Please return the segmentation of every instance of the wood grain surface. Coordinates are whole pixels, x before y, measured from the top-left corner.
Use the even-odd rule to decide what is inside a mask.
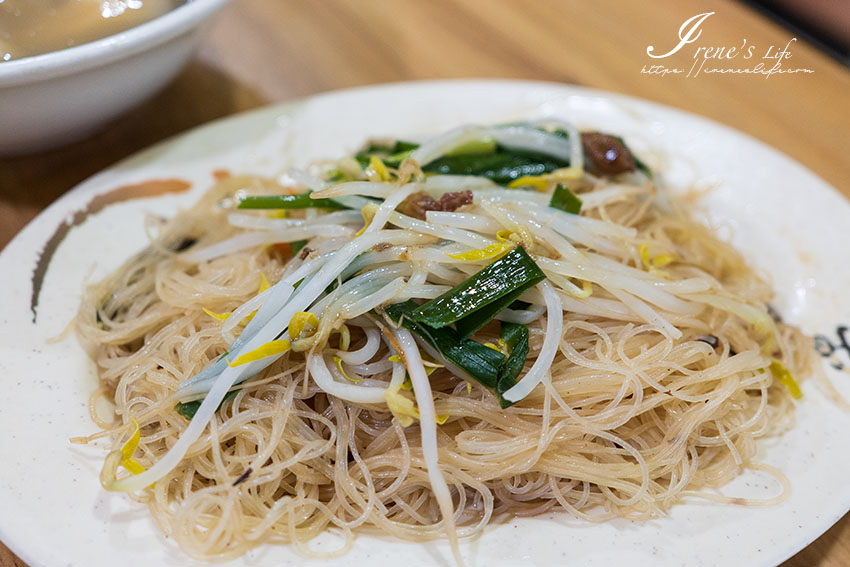
[[[690,65],[696,46],[754,46],[757,59],[771,46],[782,49],[794,35],[742,4],[724,1],[672,0],[652,3],[621,0],[584,1],[568,0],[236,0],[215,21],[193,61],[168,88],[89,139],[46,153],[0,161],[0,247],[5,246],[24,225],[60,195],[95,172],[155,142],[204,122],[273,102],[284,101],[332,89],[416,79],[487,77],[530,79],[577,84],[642,97],[698,113],[748,133],[789,154],[850,198],[850,71],[801,40],[791,43],[792,57],[781,62],[784,68],[808,68],[815,72],[769,76],[703,74],[697,77],[648,75],[640,72],[646,64]],[[788,567],[835,567],[850,565],[850,519],[846,517],[784,565]],[[676,46],[680,25],[691,16],[711,11],[716,13],[704,22],[699,40],[666,60],[650,60],[645,51],[650,44],[662,53]],[[25,564],[0,543],[0,567],[19,567]],[[738,59],[727,63],[741,67],[756,63]]]

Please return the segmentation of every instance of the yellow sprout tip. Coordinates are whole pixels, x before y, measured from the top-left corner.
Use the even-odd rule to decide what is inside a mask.
[[[511,189],[522,187],[532,187],[541,192],[546,191],[548,186],[548,181],[546,176],[522,176],[510,182],[507,187]]]
[[[416,419],[419,419],[419,413],[413,401],[400,393],[396,390],[388,388],[384,394],[385,400],[389,409],[403,427],[407,427],[413,423]]]
[[[773,360],[770,365],[769,368],[774,377],[788,389],[794,399],[802,399],[802,392],[799,385],[793,377],[790,371],[779,360]]]
[[[235,367],[262,359],[267,357],[284,353],[290,349],[291,345],[290,341],[282,339],[268,342],[262,345],[256,349],[240,356],[233,361],[228,361],[229,367]]]
[[[338,356],[334,356],[333,360],[337,368],[344,378],[349,381],[354,383],[358,383],[362,382],[362,379],[355,378],[351,377],[347,374],[343,368],[342,363],[342,359]]]
[[[313,329],[318,328],[319,324],[318,318],[311,312],[300,311],[294,314],[290,321],[288,328],[290,337],[293,341],[299,339],[304,332],[305,327],[309,325]]]
[[[267,278],[265,274],[261,272],[261,280],[260,285],[257,293],[261,293],[270,288],[270,283]]]
[[[202,308],[205,313],[211,317],[218,320],[218,321],[223,322],[227,320],[231,313],[229,312],[217,313],[210,310],[206,308]]]
[[[450,258],[463,261],[476,261],[485,260],[502,256],[515,247],[515,243],[511,242],[497,242],[481,249],[468,251],[463,253],[453,254],[446,254]]]
[[[381,159],[373,155],[370,159],[369,165],[367,171],[367,176],[370,170],[379,177],[380,181],[387,181],[390,177],[389,172],[386,166]]]

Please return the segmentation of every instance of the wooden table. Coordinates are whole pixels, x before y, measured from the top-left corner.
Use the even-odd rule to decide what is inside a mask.
[[[493,77],[544,80],[584,85],[642,97],[695,112],[742,130],[787,153],[823,177],[845,195],[850,196],[850,157],[847,146],[850,123],[850,71],[801,40],[791,44],[792,58],[781,61],[784,68],[808,68],[815,72],[769,76],[703,74],[696,77],[650,75],[641,72],[645,65],[689,66],[698,46],[756,46],[752,61],[739,58],[713,64],[737,67],[752,66],[772,44],[781,50],[794,35],[747,7],[734,2],[685,0],[647,3],[621,1],[519,0],[237,0],[219,17],[193,61],[169,87],[92,138],[58,150],[22,158],[0,160],[0,247],[4,245],[31,219],[66,190],[115,161],[157,141],[207,121],[272,102],[283,101],[328,90],[384,82],[438,78]],[[784,565],[789,566],[835,567],[850,564],[850,521],[848,516]],[[687,18],[710,11],[716,12],[701,24],[702,36],[666,59],[652,59],[646,54],[647,45],[656,45],[655,54],[663,54],[677,45],[679,28]],[[0,543],[0,567],[17,567],[24,564]]]

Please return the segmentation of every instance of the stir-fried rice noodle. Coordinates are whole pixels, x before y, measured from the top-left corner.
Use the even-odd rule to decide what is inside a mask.
[[[96,396],[114,399],[116,423],[100,423],[115,446],[102,476],[106,488],[125,491],[148,506],[163,530],[193,557],[233,558],[267,542],[292,544],[311,555],[310,539],[329,529],[342,537],[337,553],[344,553],[357,533],[380,533],[412,541],[473,536],[494,520],[558,510],[594,522],[620,517],[638,521],[656,517],[685,497],[730,501],[715,490],[750,467],[778,476],[777,497],[766,501],[735,499],[737,504],[764,504],[783,498],[785,484],[780,472],[754,463],[757,439],[782,432],[794,423],[792,392],[770,369],[782,367],[799,380],[812,370],[811,344],[799,331],[769,316],[770,287],[732,249],[678,207],[659,206],[660,185],[638,171],[609,176],[570,171],[568,185],[585,202],[577,216],[548,205],[558,177],[544,178],[548,192],[500,187],[483,178],[424,176],[412,159],[380,180],[367,177],[323,184],[319,197],[335,197],[355,210],[302,209],[280,214],[234,208],[239,190],[255,196],[292,193],[270,181],[236,176],[219,182],[199,203],[168,221],[151,221],[152,245],[88,291],[78,316],[78,332],[92,347],[102,385]],[[384,307],[411,299],[420,304],[438,297],[494,262],[498,256],[463,260],[463,253],[503,243],[507,250],[523,247],[547,277],[471,336],[498,349],[500,324],[527,325],[529,354],[515,385],[503,397],[514,404],[502,410],[497,393],[473,380],[426,341],[384,315]],[[483,134],[530,149],[546,147],[545,137],[524,130],[459,129],[420,146],[417,154],[430,161]],[[422,190],[434,198],[473,187],[474,200],[456,210],[432,210],[422,220],[405,214],[404,201]],[[120,448],[133,434],[137,422],[142,434],[132,459],[148,472],[133,476],[119,467]],[[235,365],[236,358],[274,340],[276,351],[247,364]],[[203,400],[193,421],[175,409]],[[575,144],[562,140],[555,151],[575,151]],[[294,256],[288,243],[308,241]]]

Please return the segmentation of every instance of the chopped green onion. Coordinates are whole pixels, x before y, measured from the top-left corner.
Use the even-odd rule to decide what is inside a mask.
[[[200,407],[203,400],[198,400],[190,402],[176,404],[175,409],[179,414],[188,420],[192,420]],[[238,390],[235,390],[228,392],[219,405],[219,410],[224,404],[233,400],[238,392]]]
[[[547,130],[543,128],[537,128],[540,130],[548,133],[560,138],[569,139],[569,133],[565,130],[561,128],[555,128],[551,130]],[[523,124],[522,122],[518,124]]]
[[[400,140],[392,144],[371,144],[356,154],[355,159],[364,167],[368,165],[371,158],[376,157],[380,158],[387,167],[396,167],[416,149],[419,147],[419,144]]]
[[[456,147],[445,154],[447,156],[454,156],[470,154],[484,154],[497,152],[498,147],[496,141],[490,137],[477,140],[473,140]]]
[[[449,327],[437,329],[412,321],[408,314],[417,308],[416,302],[410,301],[389,306],[385,310],[386,315],[395,323],[399,324],[416,334],[438,352],[445,361],[455,366],[468,376],[496,393],[502,408],[510,407],[514,403],[504,399],[503,394],[517,383],[517,379],[524,367],[529,351],[529,332],[526,326],[502,322],[501,338],[511,353],[506,359],[501,352],[472,340],[460,337],[458,333]]]
[[[413,142],[398,140],[394,145],[392,149],[392,153],[398,153],[403,152],[412,151],[418,148],[420,144]]]
[[[527,341],[529,336],[528,330],[526,326],[519,324],[505,322],[501,322],[501,328],[500,337],[510,351],[516,348],[516,346],[524,340]]]
[[[198,401],[189,402],[185,403],[179,403],[175,406],[175,410],[182,416],[188,420],[192,419],[201,405],[202,401],[198,399]]]
[[[372,157],[379,157],[388,167],[395,167],[399,165],[406,159],[418,148],[420,144],[398,140],[393,145],[379,144],[372,144],[357,154],[356,159],[364,166],[368,165],[369,161]],[[465,143],[447,152],[445,156],[458,156],[470,154],[491,154],[497,151],[498,146],[493,138],[483,138]]]
[[[426,165],[423,169],[426,173],[481,176],[504,185],[515,179],[525,176],[538,176],[568,166],[569,162],[548,155],[519,150],[510,150],[500,146],[492,138],[481,138],[461,145]],[[397,141],[393,144],[371,144],[355,156],[358,162],[364,167],[368,164],[371,157],[379,157],[387,167],[398,167],[419,145],[411,142]]]
[[[515,179],[526,176],[538,176],[568,166],[569,162],[546,155],[520,151],[508,151],[500,148],[497,152],[463,154],[443,156],[427,164],[423,169],[427,173],[479,176],[487,178],[497,183],[505,185]]]
[[[529,332],[527,327],[523,325],[503,322],[501,329],[501,338],[510,351],[510,355],[501,366],[497,381],[496,391],[500,405],[503,409],[512,406],[514,402],[504,399],[503,394],[517,383],[517,379],[525,364],[529,350]]]
[[[310,196],[311,192],[309,192],[293,195],[254,196],[246,196],[241,199],[237,208],[242,209],[294,209],[315,208],[346,209],[349,208],[332,199],[312,199]]]
[[[385,165],[389,165],[390,167],[394,167],[401,164],[404,160],[409,158],[412,153],[413,153],[414,149],[410,149],[404,151],[389,155],[383,160]]]
[[[525,290],[540,282],[535,280],[531,285],[517,289],[498,299],[486,306],[471,313],[467,316],[459,320],[455,323],[455,327],[462,337],[468,337],[486,325],[518,298]]]
[[[422,323],[434,328],[442,328],[454,323],[461,338],[467,338],[494,318],[500,312],[511,304],[525,291],[545,279],[545,275],[523,248],[519,246],[466,280],[434,299],[416,308],[408,314],[409,318],[418,323]]]
[[[552,195],[549,206],[572,214],[579,214],[582,204],[582,200],[569,189],[562,184],[558,184],[555,189]]]
[[[407,314],[418,306],[412,300],[402,303],[389,306],[384,311],[390,319],[419,336],[434,349],[448,362],[459,368],[469,376],[491,390],[495,390],[499,373],[504,357],[501,353],[472,340],[460,337],[456,331],[448,327],[438,329],[412,321]]]

